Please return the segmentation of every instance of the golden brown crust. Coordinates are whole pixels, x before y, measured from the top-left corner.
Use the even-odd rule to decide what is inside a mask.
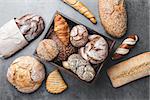
[[[86,17],[93,23],[96,24],[96,22],[97,22],[95,17],[87,7],[81,2],[77,0],[63,0],[63,1],[78,11]]]
[[[127,17],[124,0],[99,0],[99,10],[100,18],[101,22],[105,29],[107,33],[114,37],[120,38],[121,37],[125,34],[127,27]]]
[[[39,57],[42,59],[49,61],[53,60],[58,54],[59,52],[58,47],[56,43],[56,42],[51,39],[45,39],[41,41],[38,46],[36,50]]]
[[[53,70],[55,71],[51,72],[47,78],[46,83],[46,88],[48,92],[55,94],[61,93],[67,89],[67,86],[65,82],[60,74],[58,70]]]
[[[18,91],[25,93],[30,93],[36,90],[37,89],[38,89],[45,77],[45,71],[43,65],[38,61],[36,59],[29,56],[24,56],[17,58],[11,65],[8,69],[7,74],[7,78],[10,83],[17,88]]]
[[[69,34],[70,30],[68,24],[64,18],[59,14],[56,14],[54,20],[54,31],[59,39],[61,40],[63,44],[67,46],[69,43]]]
[[[141,54],[127,60],[115,65],[110,68],[109,68],[107,72],[114,87],[118,87],[128,83],[137,79],[150,75],[149,70],[150,72],[150,52],[146,52],[146,53]]]

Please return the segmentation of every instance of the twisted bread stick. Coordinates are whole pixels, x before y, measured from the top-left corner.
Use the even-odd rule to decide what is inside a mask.
[[[134,47],[134,46],[138,40],[138,36],[133,34],[134,35],[129,35],[122,43],[116,50],[112,57],[113,60],[121,58],[125,55],[129,53],[130,49]]]
[[[97,22],[96,23],[96,18],[94,16],[85,5],[81,2],[77,0],[63,0],[63,2],[64,2],[72,7],[78,11],[91,21],[92,23],[96,24]]]

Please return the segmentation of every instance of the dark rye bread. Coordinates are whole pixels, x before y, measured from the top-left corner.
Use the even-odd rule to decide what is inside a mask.
[[[127,16],[125,6],[125,0],[99,0],[99,11],[101,23],[108,34],[114,37],[118,38],[122,37],[125,33],[127,28]]]
[[[113,87],[119,87],[130,82],[143,77],[150,75],[150,52],[146,52],[142,54],[141,54],[127,60],[115,65],[110,68],[109,68],[107,72],[110,79],[112,83]]]

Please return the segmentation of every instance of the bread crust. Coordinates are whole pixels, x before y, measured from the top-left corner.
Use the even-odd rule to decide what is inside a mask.
[[[46,88],[48,92],[55,94],[61,93],[66,90],[68,86],[67,85],[63,79],[61,75],[58,70],[57,68],[56,70],[55,70],[48,75],[46,82]]]
[[[9,68],[8,69],[7,74],[7,78],[10,83],[17,88],[18,91],[25,93],[29,93],[33,92],[39,88],[42,83],[43,79],[44,81],[45,75],[45,71],[44,67],[39,61],[32,57],[28,56],[24,56],[20,57],[13,61],[13,62]]]
[[[141,54],[127,60],[115,65],[110,68],[109,68],[107,72],[110,79],[112,83],[113,87],[119,87],[130,82],[143,77],[150,75],[150,52],[146,52],[142,54]]]
[[[101,23],[108,34],[114,37],[118,38],[122,37],[125,33],[127,29],[127,16],[125,6],[125,0],[99,0],[99,11]]]

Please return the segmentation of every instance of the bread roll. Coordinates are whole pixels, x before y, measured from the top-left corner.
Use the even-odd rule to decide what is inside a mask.
[[[69,69],[76,74],[77,74],[78,77],[82,80],[89,82],[95,77],[95,71],[93,67],[91,66],[89,62],[85,60],[78,54],[73,54],[69,56],[67,61],[64,61],[63,63],[63,67]]]
[[[127,60],[113,66],[109,69],[108,68],[108,72],[107,72],[110,79],[112,83],[113,87],[119,87],[130,82],[143,77],[148,76],[150,75],[150,52],[146,52],[146,53],[141,54]]]
[[[38,46],[36,50],[37,53],[40,58],[48,61],[52,61],[58,54],[59,52],[58,47],[56,43],[56,42],[51,39],[45,39],[41,41]]]
[[[94,34],[95,35],[91,35],[88,37],[89,41],[85,46],[80,48],[79,51],[80,55],[86,60],[93,64],[98,64],[103,62],[106,58],[108,54],[108,45],[106,41],[102,36]]]
[[[121,37],[125,34],[127,27],[127,16],[125,6],[125,0],[99,0],[99,9],[100,19],[103,26],[107,33],[114,37],[120,38]]]
[[[82,25],[77,25],[73,27],[70,33],[70,41],[73,46],[77,47],[81,47],[85,45],[88,41],[88,32],[86,28],[87,27],[85,27]]]

